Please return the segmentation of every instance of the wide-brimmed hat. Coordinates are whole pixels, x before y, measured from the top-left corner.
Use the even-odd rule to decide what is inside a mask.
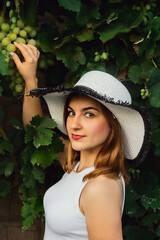
[[[96,100],[102,104],[110,110],[117,119],[121,126],[123,146],[124,148],[124,154],[126,159],[134,161],[134,163],[138,163],[142,161],[146,155],[148,151],[151,134],[151,120],[148,114],[144,108],[132,105],[132,102],[130,94],[126,87],[117,79],[111,75],[107,73],[95,70],[97,71],[91,71],[84,74],[75,85],[74,87],[43,88],[38,88],[28,91],[29,95],[34,96],[43,96],[47,104],[52,118],[56,121],[58,125],[57,127],[62,133],[67,135],[66,129],[63,121],[64,107],[67,96],[72,92],[79,92],[89,96]]]

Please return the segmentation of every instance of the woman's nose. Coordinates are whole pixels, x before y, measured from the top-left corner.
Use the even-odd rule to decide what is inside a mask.
[[[79,129],[83,126],[81,126],[81,121],[79,116],[75,116],[75,118],[74,116],[72,120],[71,127],[73,129]]]

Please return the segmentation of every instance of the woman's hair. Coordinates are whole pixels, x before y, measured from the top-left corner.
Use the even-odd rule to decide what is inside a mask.
[[[84,176],[83,180],[94,178],[100,175],[104,175],[110,178],[115,179],[119,178],[121,173],[122,174],[126,183],[130,182],[129,181],[129,175],[125,166],[124,159],[123,143],[122,142],[121,127],[118,121],[114,116],[111,111],[104,106],[96,100],[94,101],[98,102],[101,107],[103,112],[107,119],[111,129],[110,133],[106,140],[103,144],[100,150],[97,155],[96,159],[94,163],[95,170]],[[62,164],[63,170],[69,172],[74,171],[74,167],[76,162],[80,161],[80,152],[73,149],[71,145],[71,142],[69,141],[68,153],[68,157],[64,163]],[[68,106],[72,98],[72,97],[81,96],[87,96],[81,93],[75,93],[73,92],[67,97],[64,110],[64,122],[66,127],[67,116],[68,118],[67,112]]]

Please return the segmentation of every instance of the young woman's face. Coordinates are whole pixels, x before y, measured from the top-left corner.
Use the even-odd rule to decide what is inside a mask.
[[[104,114],[101,105],[99,104],[91,98],[90,98],[86,96],[78,96],[76,97],[72,97],[67,110],[68,114],[67,113],[68,116],[66,122],[66,126],[69,138],[71,142],[72,148],[77,151],[92,151],[92,152],[96,150],[98,151],[107,138],[111,130],[106,116]]]

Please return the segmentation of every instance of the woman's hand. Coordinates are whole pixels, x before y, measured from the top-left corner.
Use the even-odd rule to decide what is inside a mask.
[[[11,53],[13,59],[18,69],[26,84],[27,89],[33,87],[31,88],[37,87],[37,77],[36,79],[37,64],[40,54],[37,48],[29,44],[25,45],[27,44],[19,43],[20,44],[15,43],[15,46],[19,49],[23,56],[25,61],[21,61],[19,57],[16,53]]]

